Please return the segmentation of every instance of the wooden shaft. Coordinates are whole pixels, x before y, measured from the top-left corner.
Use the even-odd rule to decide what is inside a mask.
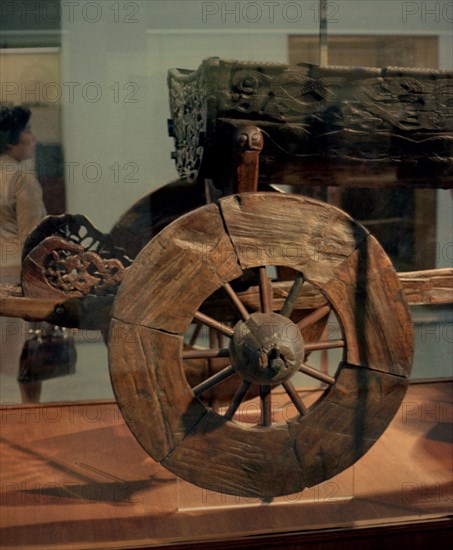
[[[292,285],[288,295],[282,308],[280,312],[281,315],[288,317],[290,316],[295,306],[297,297],[302,286],[304,281],[303,275],[301,273],[297,273],[296,277]]]
[[[233,148],[234,152],[233,159],[233,180],[232,185],[233,193],[255,192],[258,190],[259,168],[260,154],[263,147],[263,136],[261,131],[258,127],[248,123],[245,125],[239,125],[235,130],[233,138]]]
[[[259,287],[260,291],[261,311],[264,313],[268,313],[272,312],[272,298],[269,287],[269,282],[266,271],[266,267],[259,267]]]
[[[224,416],[227,420],[231,420],[244,398],[248,390],[251,385],[251,382],[244,380],[241,385],[238,389],[233,397],[232,403],[231,403]]]
[[[229,348],[224,348],[222,349],[216,349],[200,350],[196,349],[183,351],[182,356],[183,359],[214,358],[225,358],[230,356]]]
[[[238,312],[241,316],[245,322],[250,316],[247,310],[244,305],[241,301],[236,293],[229,283],[223,284],[223,286],[229,298]]]
[[[299,396],[293,384],[288,380],[282,384],[300,415],[304,415],[306,412],[306,408]]]
[[[330,305],[324,305],[313,312],[299,322],[298,326],[301,331],[307,328],[315,323],[330,313],[331,309],[332,309]]]
[[[260,387],[261,410],[262,416],[262,425],[266,427],[270,426],[272,422],[272,414],[271,391],[271,387],[264,385]]]
[[[198,311],[195,313],[194,318],[204,324],[225,335],[225,336],[232,337],[234,334],[234,330],[230,327],[216,320],[209,316]]]
[[[233,375],[235,371],[231,365],[230,365],[193,388],[192,389],[193,393],[197,396],[201,394],[214,386],[219,383]]]
[[[259,166],[260,151],[246,151],[238,154],[236,161],[236,187],[238,193],[249,192],[256,192],[258,188]]]
[[[328,375],[324,374],[309,366],[310,365],[303,364],[303,365],[299,367],[299,371],[321,381],[326,383],[332,386],[335,382],[335,378],[332,377]]]
[[[52,299],[25,297],[21,293],[21,287],[3,284],[0,287],[0,315],[7,317],[18,317],[27,320],[46,321],[53,322],[62,326],[74,326],[72,311],[69,320],[66,313],[55,315],[55,310],[60,306],[66,310],[69,306],[65,298]],[[428,305],[453,303],[453,268],[448,268],[421,271],[398,273],[406,299],[410,305]],[[326,300],[321,294],[307,284],[308,295],[303,289],[296,298],[295,309],[311,309]],[[72,299],[72,302],[87,303],[87,307],[83,309],[85,314],[89,313],[88,301],[96,304],[96,310],[90,316],[90,325],[94,329],[110,320],[103,317],[102,322],[99,316],[99,302],[105,302],[104,297],[95,297],[89,296],[84,298]],[[275,289],[273,301],[278,309],[283,300],[279,295],[291,292],[290,282],[280,282],[273,285]],[[251,289],[238,296],[239,300],[246,300],[250,307],[254,307],[256,290]],[[86,327],[86,323],[79,320],[78,326]],[[301,323],[307,323],[307,316]],[[113,296],[109,299],[113,304]]]
[[[317,342],[311,343],[307,343],[304,345],[304,349],[306,352],[310,351],[325,350],[345,347],[345,341],[340,339],[336,340],[322,340]]]
[[[56,308],[63,305],[65,301],[64,299],[54,299],[30,298],[21,296],[19,297],[0,297],[0,312],[1,316],[10,317],[19,317],[31,321],[44,319],[54,314]]]

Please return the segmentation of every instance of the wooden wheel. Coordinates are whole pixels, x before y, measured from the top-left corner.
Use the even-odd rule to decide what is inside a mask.
[[[152,240],[129,269],[116,298],[109,340],[109,360],[113,386],[123,415],[141,445],[156,460],[182,478],[209,489],[237,495],[264,498],[293,493],[330,478],[352,465],[369,449],[387,427],[403,399],[412,362],[413,336],[411,319],[397,275],[381,247],[367,231],[345,213],[325,203],[292,195],[254,193],[230,196],[179,218]],[[195,353],[183,351],[183,334],[194,319],[223,333],[231,342],[227,348],[206,352],[230,357],[232,363],[213,377],[191,389],[184,374],[184,361]],[[288,318],[295,297],[304,280],[320,290],[328,303],[300,322],[306,328],[333,308],[341,326],[342,338],[334,342],[305,342],[297,325]],[[272,297],[265,266],[288,266],[299,273],[280,314],[272,313]],[[222,286],[243,319],[232,328],[198,310],[205,300]],[[256,269],[260,277],[261,312],[249,314],[230,283],[249,269]],[[238,373],[241,379],[236,393],[223,414],[213,411],[197,396]],[[344,355],[334,376],[323,376],[304,362],[308,350],[342,346]],[[257,425],[245,425],[233,416],[250,385],[259,385],[261,415]],[[299,370],[326,383],[323,397],[307,407],[297,390],[292,378]],[[272,414],[272,395],[277,386],[283,387],[294,414],[282,420]]]

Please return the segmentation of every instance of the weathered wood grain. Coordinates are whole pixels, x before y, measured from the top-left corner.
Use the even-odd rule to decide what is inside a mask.
[[[444,269],[437,269],[413,272],[399,273],[399,277],[403,287],[406,299],[410,305],[448,304],[453,302],[453,268],[446,268]]]
[[[7,317],[19,317],[29,321],[44,321],[61,326],[91,330],[104,330],[109,328],[114,296],[90,296],[79,298],[68,298],[63,296],[59,298],[37,298],[23,296],[21,286],[1,284],[0,289],[0,315]]]
[[[303,309],[315,309],[323,305],[327,302],[319,289],[305,281],[297,296],[294,309],[298,310]],[[273,291],[273,301],[274,309],[278,311],[282,308],[290,289],[292,285],[292,281],[275,281],[272,283]],[[259,302],[259,295],[257,287],[252,287],[245,291],[239,293],[241,299],[248,308],[256,309]]]
[[[212,204],[181,217],[166,228],[141,252],[127,273],[116,298],[113,316],[125,321],[177,333],[185,332],[192,320],[195,312],[206,298],[224,283],[241,276],[242,271],[237,262],[236,254],[226,233],[217,206]]]
[[[331,279],[336,269],[360,244],[366,237],[368,233],[363,227],[339,209],[316,200],[294,195],[253,193],[224,198],[219,201],[221,212],[243,269],[263,265],[281,265],[290,267],[302,272],[312,284],[321,284]]]
[[[337,270],[334,277],[323,287],[323,291],[332,304],[339,318],[347,343],[347,362],[354,365],[361,365],[379,371],[405,376],[409,375],[412,363],[414,340],[412,320],[407,306],[399,279],[385,253],[371,234]]]
[[[113,388],[123,415],[131,430],[144,448],[155,460],[162,461],[177,444],[200,420],[206,412],[205,407],[194,396],[186,381],[183,370],[181,357],[183,344],[182,337],[165,333],[148,328],[113,320],[111,326],[109,338],[109,364]]]
[[[453,302],[453,268],[442,268],[430,270],[411,272],[401,272],[397,274],[400,280],[404,293],[405,298],[409,305],[425,305],[448,304]],[[319,289],[306,281],[300,290],[295,303],[295,310],[304,310],[315,309],[326,304],[326,299]],[[282,307],[292,285],[292,281],[273,281],[273,305],[275,311],[279,311]],[[246,290],[238,292],[240,299],[249,310],[255,311],[259,309],[259,291],[257,286],[252,286]],[[218,313],[222,311],[227,315],[228,311],[226,300],[217,300],[213,303],[209,302],[208,311]]]
[[[32,298],[28,298],[24,297],[21,286],[5,284],[0,284],[0,315],[8,317],[19,317],[28,320],[43,320],[53,313],[56,306],[64,300],[56,298],[52,299]]]
[[[243,426],[227,420],[210,410],[198,425],[162,463],[168,469],[184,479],[211,490],[243,497],[255,497],[264,498],[297,492],[305,486],[302,469],[294,448],[294,441],[290,436],[289,427],[284,422],[269,428]]]
[[[332,477],[349,467],[368,451],[385,430],[397,411],[404,397],[408,383],[406,378],[370,370],[364,367],[341,364],[336,382],[326,397],[317,404],[306,417],[291,421],[289,425],[291,435],[294,439],[297,454],[300,460],[307,486],[312,486]]]

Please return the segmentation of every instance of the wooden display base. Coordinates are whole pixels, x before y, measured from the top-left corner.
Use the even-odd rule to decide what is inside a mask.
[[[418,547],[428,541],[431,547],[448,540],[452,533],[453,489],[452,438],[453,414],[453,381],[411,385],[399,411],[387,430],[367,454],[353,467],[327,482],[331,492],[337,487],[351,486],[351,498],[338,500],[321,486],[309,489],[310,498],[289,496],[286,503],[230,502],[228,506],[217,505],[224,496],[204,491],[205,502],[200,502],[201,489],[179,480],[148,457],[129,432],[114,402],[99,402],[47,405],[2,406],[0,440],[1,520],[0,543],[2,549],[42,549],[147,548],[168,545],[180,548],[315,548],[358,548],[379,536],[384,537],[379,544],[398,544],[399,548]]]

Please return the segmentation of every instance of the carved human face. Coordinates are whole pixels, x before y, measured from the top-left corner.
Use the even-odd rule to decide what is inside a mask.
[[[7,153],[19,162],[32,158],[34,154],[36,147],[36,139],[32,132],[30,124],[21,132],[21,133],[17,144],[9,145],[7,151]]]
[[[263,139],[261,131],[257,127],[253,126],[245,126],[237,129],[235,133],[236,146],[241,149],[252,150],[261,150],[263,146]]]

